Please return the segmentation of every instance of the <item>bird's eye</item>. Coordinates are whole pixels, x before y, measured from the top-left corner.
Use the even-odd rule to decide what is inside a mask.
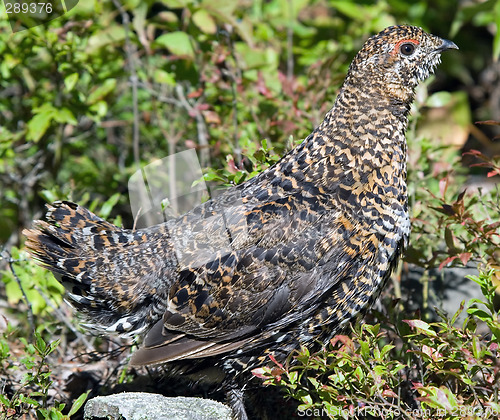
[[[403,43],[400,47],[400,51],[402,55],[408,56],[412,55],[415,51],[415,46],[413,43],[407,42],[408,43]]]

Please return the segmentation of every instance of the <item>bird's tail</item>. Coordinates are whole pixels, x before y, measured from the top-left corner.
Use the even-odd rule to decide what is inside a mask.
[[[27,238],[26,245],[29,251],[38,262],[53,272],[60,282],[66,287],[69,302],[87,317],[87,326],[103,331],[129,335],[138,333],[162,316],[162,303],[167,301],[162,292],[168,290],[168,279],[171,275],[170,270],[175,264],[171,259],[174,255],[168,242],[168,236],[161,225],[147,229],[134,231],[122,229],[98,217],[88,210],[71,202],[57,202],[49,206],[45,221],[35,221],[33,228],[23,232]]]

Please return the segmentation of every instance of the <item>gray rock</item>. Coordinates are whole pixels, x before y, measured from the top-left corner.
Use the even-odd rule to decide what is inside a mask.
[[[129,393],[123,393],[106,396],[98,396],[88,401],[85,406],[85,420],[92,420],[103,419],[112,420],[231,420],[231,412],[230,408],[219,402],[207,399],[187,397],[166,397],[158,394],[134,392]]]

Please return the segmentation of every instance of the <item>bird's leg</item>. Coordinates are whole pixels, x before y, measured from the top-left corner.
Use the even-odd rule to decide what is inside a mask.
[[[244,400],[244,392],[242,388],[232,381],[228,381],[227,383],[223,385],[226,393],[226,397],[232,411],[232,418],[235,420],[248,420],[248,416],[245,409]]]

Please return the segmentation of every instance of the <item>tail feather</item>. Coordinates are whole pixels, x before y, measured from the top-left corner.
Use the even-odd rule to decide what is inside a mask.
[[[87,317],[87,326],[100,330],[128,335],[136,334],[159,319],[163,313],[162,303],[167,292],[165,277],[171,277],[174,264],[170,257],[175,255],[171,251],[167,236],[161,226],[143,230],[133,231],[122,229],[98,217],[86,209],[73,203],[64,201],[49,206],[45,221],[35,221],[32,229],[28,229],[23,232],[27,238],[26,245],[28,250],[39,263],[52,271],[68,291],[67,297],[70,303]],[[148,264],[139,263],[147,260]]]

